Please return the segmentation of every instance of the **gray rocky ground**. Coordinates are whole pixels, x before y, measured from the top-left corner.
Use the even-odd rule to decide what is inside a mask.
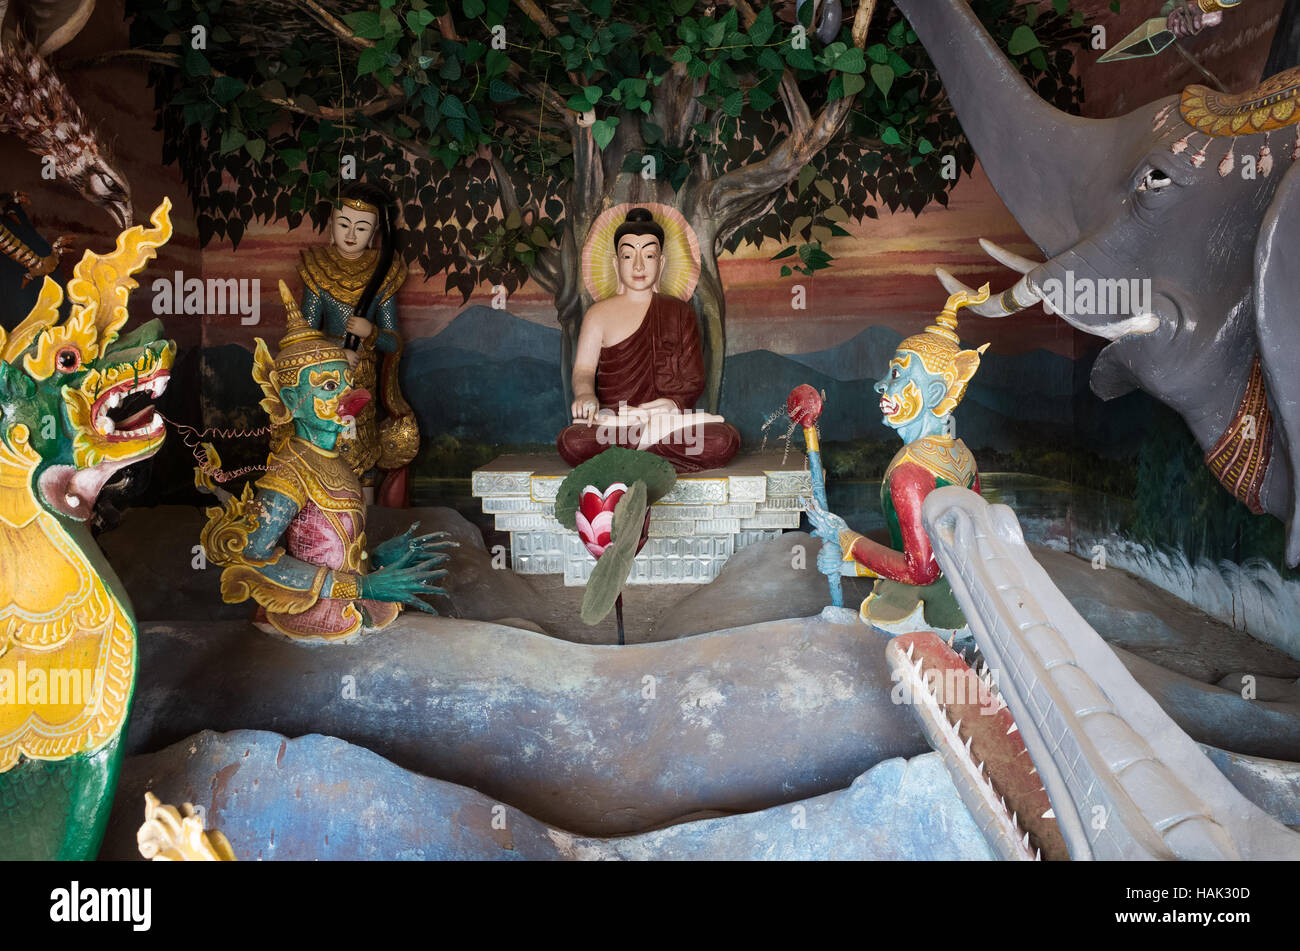
[[[367,533],[373,545],[419,519],[422,531],[447,530],[461,544],[451,552],[439,619],[405,616],[395,627],[347,645],[306,647],[259,633],[246,624],[252,607],[221,603],[218,567],[200,565],[194,550],[204,518],[196,508],[133,509],[100,543],[131,595],[140,621],[140,671],[122,787],[136,793],[158,775],[193,783],[197,760],[182,741],[207,731],[265,730],[292,738],[323,733],[387,759],[398,771],[466,787],[576,837],[637,833],[689,819],[763,809],[840,790],[879,762],[922,754],[927,747],[906,709],[891,703],[880,639],[865,627],[815,619],[826,600],[826,580],[815,571],[816,542],[801,532],[738,552],[712,585],[628,586],[625,596],[629,648],[598,647],[614,643],[613,617],[590,629],[576,618],[583,589],[503,570],[474,527],[452,509],[372,510]],[[1230,751],[1214,761],[1237,783],[1258,786],[1252,798],[1285,796],[1297,781],[1294,767],[1247,760],[1252,756],[1300,763],[1300,661],[1233,629],[1118,568],[1099,570],[1067,553],[1035,547],[1034,554],[1065,595],[1110,644],[1136,678],[1193,739]],[[846,604],[854,607],[869,590],[867,582],[846,578]],[[136,808],[125,800],[114,824],[134,823]]]

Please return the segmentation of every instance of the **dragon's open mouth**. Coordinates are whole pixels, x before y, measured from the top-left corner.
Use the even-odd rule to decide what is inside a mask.
[[[95,430],[110,441],[119,442],[152,436],[162,429],[164,422],[153,406],[153,401],[165,392],[171,374],[160,366],[153,374],[145,378],[125,381],[112,387],[98,396],[91,409]]]

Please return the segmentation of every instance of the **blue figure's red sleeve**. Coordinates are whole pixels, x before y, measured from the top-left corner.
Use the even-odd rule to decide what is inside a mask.
[[[935,583],[941,573],[921,518],[922,502],[936,486],[936,476],[921,465],[908,461],[897,466],[890,475],[890,496],[897,518],[904,551],[899,551],[873,541],[855,532],[845,532],[840,540],[847,560],[853,560],[867,570],[859,573],[919,586]],[[974,484],[975,491],[979,491],[978,475]]]

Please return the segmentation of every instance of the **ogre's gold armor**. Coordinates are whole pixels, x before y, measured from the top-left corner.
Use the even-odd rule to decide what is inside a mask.
[[[428,570],[445,557],[432,554],[447,544],[432,534],[413,539],[411,531],[378,547],[368,559],[365,549],[365,504],[358,476],[338,444],[370,396],[364,389],[353,386],[345,354],[322,333],[308,326],[282,281],[289,330],[274,361],[264,341],[258,338],[252,374],[264,393],[262,404],[274,427],[266,474],[238,498],[229,498],[221,508],[212,508],[201,539],[209,560],[223,566],[222,596],[230,604],[253,598],[265,611],[268,624],[282,634],[299,639],[334,640],[391,624],[404,603],[431,611],[416,595],[444,592],[427,584],[442,573]]]

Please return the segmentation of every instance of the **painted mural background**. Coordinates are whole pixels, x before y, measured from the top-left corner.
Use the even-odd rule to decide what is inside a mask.
[[[1026,506],[1035,485],[1043,539],[1089,557],[1099,543],[1119,562],[1243,625],[1282,624],[1294,607],[1295,574],[1282,567],[1282,526],[1274,519],[1252,516],[1213,482],[1180,418],[1139,392],[1105,404],[1088,390],[1088,374],[1099,343],[1036,309],[1000,321],[963,316],[959,331],[966,345],[991,344],[959,414],[959,431],[986,471],[1042,480],[1018,485]],[[940,265],[974,287],[988,279],[999,292],[1009,278],[978,249],[981,236],[1027,257],[1039,257],[977,167],[950,192],[948,206],[880,214],[879,219],[844,223],[848,235],[826,243],[835,265],[811,276],[780,277],[776,241],[723,254],[718,265],[727,300],[727,353],[720,408],[751,447],[775,444],[780,427],[762,429],[795,385],[808,382],[827,393],[822,428],[833,492],[851,523],[869,524],[875,508],[873,484],[894,452],[894,436],[880,424],[871,387],[900,338],[921,329],[947,297],[932,272]],[[277,340],[283,319],[275,284],[282,278],[295,287],[298,249],[324,239],[309,226],[252,225],[235,247],[221,239],[200,247],[194,213],[176,165],[163,164],[164,143],[144,69],[128,57],[107,56],[130,46],[121,3],[99,3],[92,24],[56,60],[87,114],[106,132],[133,187],[137,212],[170,195],[177,234],[148,273],[136,306],[156,298],[148,281],[164,277],[259,280],[261,316],[254,325],[233,314],[161,315],[182,353],[163,410],[172,418],[213,426],[255,428],[257,395],[248,373],[254,336]],[[510,295],[503,310],[492,307],[493,288],[478,285],[468,297],[443,291],[444,277],[414,268],[399,297],[401,329],[409,340],[402,379],[426,440],[414,468],[413,504],[455,503],[475,518],[464,482],[471,470],[509,448],[547,448],[567,419],[561,380],[561,335],[552,298],[531,281]],[[1174,55],[1098,66],[1099,51],[1084,50],[1076,58],[1087,116],[1112,116],[1204,78],[1195,63]],[[1184,41],[1195,61],[1236,91],[1259,81],[1284,0],[1252,0],[1224,27]],[[29,193],[33,220],[45,235],[70,234],[80,247],[109,240],[116,230],[107,216],[42,178],[38,159],[11,141],[0,140],[6,186]],[[175,438],[118,504],[198,501],[184,441]],[[1159,9],[1159,2],[1088,0],[1073,5],[1106,26],[1112,43]],[[264,458],[264,443],[253,439],[218,444],[232,467]],[[792,307],[796,283],[803,286],[806,308]]]

